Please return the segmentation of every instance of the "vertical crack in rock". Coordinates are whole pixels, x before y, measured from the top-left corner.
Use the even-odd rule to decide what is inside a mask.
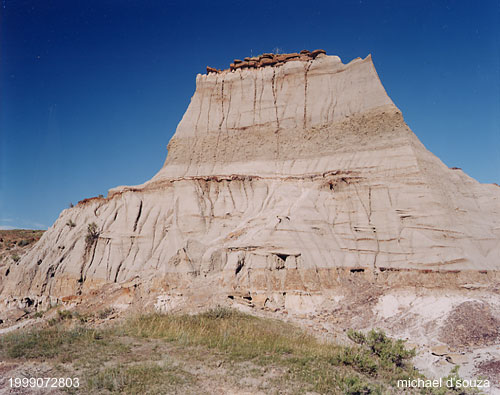
[[[280,145],[279,134],[280,126],[278,113],[277,102],[277,93],[276,80],[275,82],[276,76],[276,69],[273,68],[272,83],[272,87],[271,85],[272,90],[275,112],[277,128],[275,131],[276,137],[276,161],[279,159],[280,155]]]
[[[253,105],[253,113],[252,124],[255,125],[256,110],[257,92],[257,73],[255,73],[254,76],[253,80],[254,82],[254,86]]]
[[[224,83],[225,83],[224,79],[222,79],[221,86],[221,113],[222,117],[219,124],[218,128],[219,132],[221,132],[223,123],[224,123],[225,118],[224,105]]]
[[[221,115],[222,117],[220,121],[218,126],[217,135],[214,153],[214,161],[213,168],[214,170],[218,162],[219,152],[219,145],[221,136],[222,126],[225,118],[224,109],[224,78],[222,78],[221,85]],[[216,80],[216,85],[217,83],[217,78]],[[217,92],[217,89],[214,90]]]
[[[377,245],[377,249],[374,256],[374,263],[373,261],[374,270],[377,266],[377,260],[380,250],[380,241],[378,237],[376,226],[372,223],[372,218],[371,220],[372,214],[372,188],[373,187],[369,186],[368,187],[369,208],[368,221],[370,226],[372,227]]]
[[[108,255],[106,261],[106,279],[109,279],[108,273],[110,272],[110,266],[109,264],[111,252],[111,244],[110,247],[108,249]],[[110,242],[110,239],[107,240]]]
[[[121,260],[116,270],[113,282],[116,283],[122,266],[123,264],[127,259],[130,255],[135,241],[135,236],[131,236],[130,239],[130,244],[129,249],[125,258]]]
[[[80,268],[80,276],[78,281],[79,285],[79,292],[81,292],[81,289],[86,278],[86,276],[84,276],[85,262],[85,258]],[[97,246],[99,242],[99,238],[96,239],[94,243],[91,259],[89,264],[87,268],[91,267],[94,260]]]
[[[113,282],[116,283],[117,283],[118,277],[120,272],[121,266],[122,268],[123,260],[118,266],[115,274]]]
[[[199,137],[198,129],[199,127],[199,123],[203,109],[204,104],[205,100],[205,89],[202,89],[201,91],[200,106],[197,117],[194,129],[194,136],[193,140],[194,140],[192,148],[192,156],[191,154],[189,160],[189,164],[186,169],[190,172],[192,164],[195,159],[195,155],[198,151],[198,145],[203,139]],[[200,154],[198,153],[197,157],[199,162],[200,158]]]
[[[138,213],[134,224],[133,231],[134,233],[137,229],[138,222],[141,216],[142,212],[143,205],[143,201],[141,200]]]
[[[277,90],[275,78],[276,78],[276,71],[273,67],[273,72],[272,79],[271,83],[272,83],[271,87],[272,89],[273,99],[275,111],[276,121],[278,131],[280,127],[280,126],[278,114],[277,101],[277,93],[276,88]]]
[[[309,61],[305,67],[304,76],[304,115],[303,126],[304,130],[306,130],[307,124],[307,98],[308,78],[308,73],[313,61]]]
[[[227,108],[225,116],[223,115],[225,122],[226,134],[226,138],[224,138],[224,143],[222,155],[223,158],[227,158],[227,151],[229,135],[229,130],[228,123],[230,116],[231,107],[233,84],[231,81],[229,84],[229,89],[225,89],[228,93]]]

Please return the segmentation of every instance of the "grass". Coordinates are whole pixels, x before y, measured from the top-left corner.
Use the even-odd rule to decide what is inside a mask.
[[[0,337],[0,360],[41,361],[53,364],[55,370],[59,364],[80,374],[83,393],[166,393],[183,388],[182,393],[199,392],[201,380],[213,380],[213,375],[225,385],[250,391],[262,390],[267,393],[305,393],[309,391],[338,394],[378,394],[395,392],[396,380],[421,377],[409,362],[415,351],[405,349],[404,342],[392,339],[377,330],[367,334],[351,331],[347,334],[356,344],[347,347],[321,341],[290,324],[275,320],[259,318],[224,308],[218,308],[196,315],[150,314],[136,316],[104,329],[87,328],[79,314],[61,311],[50,327],[12,333]],[[259,383],[259,388],[243,388],[242,379],[252,379]],[[199,376],[192,373],[193,369],[202,372]],[[217,362],[218,367],[210,368]]]
[[[403,341],[394,341],[385,336],[381,337],[381,332],[374,332],[380,337],[371,339],[371,343],[350,347],[344,347],[329,343],[323,343],[300,329],[281,321],[258,318],[227,309],[217,309],[196,316],[184,315],[178,316],[170,315],[152,314],[131,319],[122,327],[128,336],[159,339],[180,344],[184,346],[201,346],[221,352],[230,362],[251,361],[259,366],[275,365],[285,367],[287,374],[278,381],[291,381],[296,383],[298,388],[325,393],[332,391],[340,393],[380,393],[386,384],[392,385],[396,383],[398,378],[419,377],[418,373],[407,362],[415,353],[411,351],[403,351]],[[374,352],[371,346],[377,346]]]
[[[148,362],[131,365],[132,366],[120,365],[104,369],[88,380],[87,386],[87,390],[93,393],[105,390],[114,393],[156,394],[169,392],[191,381],[191,375],[179,369],[169,365],[162,365],[155,363]]]
[[[19,360],[32,360],[64,363],[73,362],[99,361],[108,359],[119,353],[127,352],[129,348],[113,336],[111,332],[79,326],[72,328],[66,328],[62,326],[56,326],[45,328],[11,333],[0,337],[0,359],[9,358]]]

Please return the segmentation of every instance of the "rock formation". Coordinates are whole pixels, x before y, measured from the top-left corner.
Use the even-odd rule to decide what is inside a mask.
[[[66,209],[33,249],[19,261],[0,265],[0,298],[6,307],[28,303],[41,306],[51,298],[74,300],[108,289],[118,290],[122,303],[158,297],[159,306],[166,309],[188,299],[206,302],[238,300],[249,305],[275,310],[300,310],[305,306],[321,310],[338,289],[352,290],[353,281],[363,280],[367,284],[433,286],[495,283],[500,267],[500,187],[480,184],[460,170],[449,169],[424,147],[408,126],[380,82],[370,56],[343,64],[339,58],[319,50],[235,60],[228,70],[207,69],[208,74],[197,76],[195,93],[171,141],[164,166],[151,180],[140,186],[111,188],[107,198],[85,199],[73,208]]]

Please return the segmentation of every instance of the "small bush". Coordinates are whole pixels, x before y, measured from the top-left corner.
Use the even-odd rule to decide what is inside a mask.
[[[200,315],[208,319],[226,319],[236,316],[234,315],[238,313],[233,309],[232,309],[225,307],[217,306],[217,307],[210,309]]]
[[[74,228],[76,225],[75,221],[74,223],[71,219],[67,221],[66,225],[71,228]]]
[[[366,382],[359,377],[350,375],[351,376],[344,377],[341,382],[341,386],[343,391],[343,394],[350,395],[370,394],[375,393],[382,393],[380,389]]]
[[[394,363],[396,366],[400,367],[404,366],[404,363],[416,355],[415,349],[407,350],[403,340],[394,340],[386,336],[384,332],[379,330],[372,330],[366,335],[349,329],[348,333],[348,337],[353,341],[368,348],[371,352],[379,357],[384,361]]]
[[[17,255],[12,255],[11,257],[13,261],[17,263],[20,259],[21,258]]]
[[[105,319],[111,315],[114,311],[112,308],[106,308],[106,309],[99,311],[97,315],[99,319]]]
[[[22,239],[24,240],[21,240],[18,244],[19,247],[23,247],[28,245],[30,244],[30,240]]]
[[[334,365],[339,365],[352,366],[358,371],[368,375],[375,376],[379,368],[377,362],[370,354],[367,350],[354,348],[344,348],[332,358],[331,357],[330,362]]]
[[[97,224],[94,222],[90,224],[89,223],[87,230],[87,234],[85,239],[87,247],[91,247],[98,238],[100,234]]]
[[[59,320],[70,320],[72,319],[74,314],[71,311],[67,310],[58,310],[58,316]]]

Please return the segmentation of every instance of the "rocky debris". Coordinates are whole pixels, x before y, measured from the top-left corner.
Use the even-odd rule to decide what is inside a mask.
[[[444,345],[440,345],[432,348],[431,351],[432,354],[438,356],[443,356],[448,354],[449,352],[448,346]]]
[[[485,346],[495,344],[500,338],[500,322],[492,313],[491,308],[487,303],[474,301],[471,301],[462,303],[454,308],[448,315],[445,325],[441,328],[440,339],[450,346],[459,349],[472,346]]]
[[[208,66],[206,67],[207,71],[207,74],[213,73],[217,73],[217,74],[221,72],[221,70]]]
[[[312,58],[316,58],[317,56],[322,54],[326,54],[326,51],[325,51],[321,49],[319,49],[312,51],[310,54],[310,55]]]
[[[466,355],[457,353],[451,353],[446,355],[446,361],[453,364],[460,365],[464,364],[464,363],[468,362],[468,359]]]
[[[481,376],[488,377],[491,381],[495,381],[500,384],[500,359],[489,359],[491,360],[482,361],[476,365],[476,375]]]
[[[265,53],[261,55],[252,57],[245,57],[243,60],[239,59],[234,59],[230,66],[229,70],[247,69],[247,68],[251,69],[272,66],[278,66],[290,61],[294,61],[298,60],[303,61],[308,61],[314,59],[319,55],[326,55],[326,50],[318,49],[313,51],[305,50],[300,51],[300,53],[277,54],[269,53]],[[221,72],[221,71],[207,66],[207,73]]]

